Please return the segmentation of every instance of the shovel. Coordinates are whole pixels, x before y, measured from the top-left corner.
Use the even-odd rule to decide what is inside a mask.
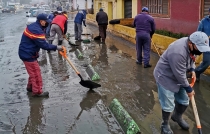
[[[202,134],[201,126],[200,119],[199,118],[197,109],[194,97],[194,95],[190,98],[191,100],[191,102],[194,114],[197,127],[198,131],[198,134]],[[192,78],[192,84],[191,82],[190,86],[193,87],[196,79],[194,78]]]
[[[63,51],[59,51],[59,52],[68,62],[74,70],[76,73],[81,79],[81,81],[79,82],[82,86],[87,88],[92,89],[96,88],[101,87],[101,85],[96,83],[89,80],[84,80],[80,74],[80,73],[72,63],[68,57],[67,57],[66,53],[66,49],[63,45]]]

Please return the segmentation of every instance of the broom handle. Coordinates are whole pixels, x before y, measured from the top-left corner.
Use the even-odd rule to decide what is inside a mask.
[[[67,56],[66,59],[71,66],[78,75],[80,74],[80,73],[73,64]]]
[[[85,27],[86,39],[88,38],[87,35],[87,26]]]
[[[156,45],[153,43],[152,39],[151,41],[157,52],[160,58],[159,50],[158,52]]]
[[[199,134],[202,134],[200,120],[198,114],[198,113],[195,101],[194,96],[194,94],[191,98],[191,101],[192,105],[195,118],[198,131]]]

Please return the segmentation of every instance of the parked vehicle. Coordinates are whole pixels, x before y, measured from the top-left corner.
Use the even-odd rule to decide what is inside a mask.
[[[29,9],[30,10],[26,12],[28,17],[29,15],[30,17],[30,15],[33,11],[34,10],[38,10],[40,8],[36,7],[32,7]]]
[[[48,5],[41,5],[40,8],[42,8],[46,10],[50,10],[50,6]]]
[[[15,12],[17,10],[12,6],[8,6],[2,9],[2,13],[8,13]]]

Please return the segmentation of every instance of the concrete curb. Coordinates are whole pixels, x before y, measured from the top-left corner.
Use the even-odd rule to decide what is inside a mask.
[[[125,133],[128,134],[141,134],[141,133],[140,129],[136,123],[129,114],[123,107],[119,101],[115,98],[111,103],[109,107],[109,108],[114,116],[115,116],[116,119]]]
[[[79,49],[76,49],[75,54],[76,55],[78,59],[80,59],[84,58],[83,55]]]
[[[96,72],[92,66],[92,65],[89,64],[87,67],[86,71],[89,76],[93,82],[94,81],[101,79],[100,78],[100,77],[97,72]]]

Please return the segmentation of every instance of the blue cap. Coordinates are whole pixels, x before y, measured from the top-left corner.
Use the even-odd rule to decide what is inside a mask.
[[[148,12],[148,8],[147,7],[143,7],[142,10],[142,12]]]
[[[49,23],[50,23],[50,19],[49,21],[48,16],[49,15],[42,13],[37,16],[37,20],[43,20]]]

